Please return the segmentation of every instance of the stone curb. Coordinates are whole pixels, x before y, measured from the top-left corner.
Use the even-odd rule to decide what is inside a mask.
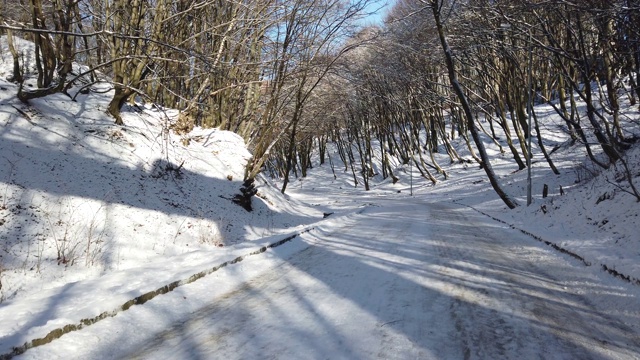
[[[224,262],[217,266],[196,273],[185,279],[172,282],[157,289],[138,296],[126,302],[116,309],[110,311],[106,311],[94,317],[81,320],[77,323],[68,324],[50,331],[46,336],[28,341],[20,346],[14,347],[10,353],[0,354],[0,360],[8,360],[18,355],[25,353],[28,349],[47,344],[67,333],[73,332],[94,324],[106,318],[113,317],[122,312],[126,311],[135,305],[141,305],[154,298],[172,291],[179,287],[192,283],[229,265],[235,264],[242,261],[247,257],[263,253],[268,249],[277,247],[286,243],[303,234],[313,230],[316,226],[312,226],[288,236],[282,239],[261,247],[254,251],[250,252],[243,256],[239,256],[232,260]]]

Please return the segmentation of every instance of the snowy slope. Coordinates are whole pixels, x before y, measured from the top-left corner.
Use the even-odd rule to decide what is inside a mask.
[[[166,128],[175,116],[175,111],[140,104],[123,109],[124,127],[115,126],[105,111],[110,94],[79,94],[76,102],[63,95],[52,95],[23,105],[15,97],[17,86],[4,80],[11,69],[5,40],[1,38],[0,79],[0,284],[0,354],[60,327],[118,309],[127,301],[168,284],[211,269],[304,230],[322,218],[324,212],[353,212],[378,198],[402,199],[411,195],[432,202],[454,202],[463,204],[578,255],[594,266],[604,265],[634,279],[640,279],[640,241],[638,222],[640,203],[623,191],[626,185],[612,168],[595,177],[580,146],[562,146],[552,155],[562,175],[553,175],[538,150],[534,150],[533,182],[534,204],[526,207],[526,171],[518,171],[508,154],[503,155],[487,140],[487,145],[495,156],[492,162],[508,192],[516,196],[521,206],[510,212],[492,191],[483,171],[474,165],[449,164],[442,154],[437,159],[451,177],[433,186],[414,169],[395,163],[400,181],[394,185],[377,177],[370,192],[353,186],[351,174],[339,172],[336,180],[328,166],[316,164],[308,178],[292,181],[284,197],[262,178],[252,214],[228,201],[238,190],[249,153],[238,135],[214,129],[194,129],[188,145]],[[549,147],[566,144],[567,135],[558,130],[561,124],[548,108],[541,106],[537,110],[544,125],[543,136]],[[628,151],[628,161],[633,166],[636,184],[640,183],[640,147]],[[636,108],[628,108],[625,117],[637,125],[640,117]],[[19,48],[29,54],[32,44],[16,39]],[[541,184],[549,184],[550,197],[541,199]],[[464,142],[455,139],[459,153],[466,157]],[[558,194],[562,185],[565,195]]]
[[[125,127],[114,126],[114,120],[105,113],[110,93],[79,94],[76,102],[60,93],[23,104],[16,99],[17,86],[4,80],[11,69],[3,37],[0,41],[3,56],[0,60],[0,284],[0,354],[11,346],[22,344],[34,328],[40,337],[62,321],[82,319],[112,310],[133,297],[230,260],[262,244],[234,245],[276,234],[290,234],[298,225],[314,222],[322,218],[320,211],[286,200],[262,180],[258,182],[259,196],[254,199],[254,212],[249,213],[229,200],[240,189],[245,165],[250,156],[241,138],[231,132],[196,128],[189,136],[189,145],[185,146],[182,138],[166,130],[177,112],[146,105],[127,106],[124,110]],[[33,51],[33,44],[16,39],[17,47],[26,54]],[[97,84],[96,89],[104,89],[106,85]]]

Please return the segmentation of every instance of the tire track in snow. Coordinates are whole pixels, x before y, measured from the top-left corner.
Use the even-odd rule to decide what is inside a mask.
[[[361,215],[335,225],[325,224],[295,240],[293,244],[302,251],[279,258],[278,266],[267,269],[233,291],[212,300],[210,304],[156,334],[150,333],[138,348],[121,349],[121,357],[158,358],[244,359],[248,358],[309,359],[404,359],[409,358],[432,359],[567,359],[632,359],[640,353],[640,341],[631,328],[601,305],[607,300],[623,301],[626,296],[573,263],[507,227],[490,221],[466,208],[451,205],[390,202],[384,206],[371,208]],[[111,339],[109,334],[99,333],[102,343],[119,345],[123,335]],[[639,314],[630,303],[630,315]],[[593,303],[585,297],[602,297]],[[145,333],[144,325],[132,331]],[[202,286],[216,286],[204,279]],[[249,258],[242,266],[251,265]],[[277,251],[265,255],[277,256]]]
[[[434,218],[447,223],[453,222],[461,225],[468,230],[458,234],[458,238],[440,242],[441,247],[440,256],[444,259],[449,259],[449,271],[459,274],[452,292],[457,295],[450,306],[457,330],[465,347],[465,358],[516,358],[535,343],[538,350],[537,357],[543,359],[554,359],[577,358],[586,359],[606,357],[631,359],[638,355],[638,340],[631,335],[634,331],[609,316],[594,309],[588,298],[570,293],[563,284],[567,281],[558,278],[585,278],[580,269],[570,264],[558,264],[558,259],[545,253],[544,249],[521,246],[522,242],[512,240],[514,232],[501,226],[487,227],[487,223],[472,213],[465,215],[445,205],[441,211],[431,212]]]

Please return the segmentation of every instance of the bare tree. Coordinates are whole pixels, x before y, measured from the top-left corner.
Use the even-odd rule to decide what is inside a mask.
[[[312,0],[298,0],[293,2],[283,3],[279,10],[278,21],[269,36],[270,43],[266,49],[272,51],[270,57],[272,65],[265,75],[270,79],[266,84],[267,97],[257,130],[260,135],[253,139],[253,157],[247,166],[244,179],[251,183],[269,157],[274,147],[286,133],[289,139],[286,160],[284,185],[281,191],[285,192],[295,152],[296,139],[305,106],[310,96],[333,66],[336,60],[356,45],[341,44],[353,28],[353,22],[360,17],[368,0],[354,1],[333,0],[324,3]]]
[[[503,190],[491,166],[489,157],[484,146],[484,144],[480,138],[475,124],[475,120],[463,88],[459,82],[456,71],[452,51],[447,41],[442,18],[442,10],[445,4],[445,0],[430,0],[428,4],[431,8],[433,16],[441,43],[445,58],[449,76],[449,80],[461,104],[468,124],[468,128],[471,133],[482,160],[482,165],[492,186],[498,195],[508,207],[512,209],[516,207],[517,203]]]

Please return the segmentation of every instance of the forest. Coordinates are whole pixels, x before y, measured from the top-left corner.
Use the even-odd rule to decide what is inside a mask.
[[[397,181],[389,156],[416,167],[425,180],[434,184],[449,177],[433,155],[446,152],[451,162],[474,163],[484,169],[493,189],[509,209],[519,205],[501,186],[480,136],[489,136],[520,170],[531,169],[532,141],[554,173],[554,150],[543,145],[534,105],[550,104],[565,124],[555,130],[569,134],[573,145],[583,146],[595,168],[619,167],[629,195],[640,201],[640,193],[624,153],[639,139],[629,130],[639,125],[619,111],[623,100],[638,107],[640,87],[640,0],[398,0],[392,4],[382,24],[367,24],[367,12],[377,3],[365,0],[16,0],[0,2],[0,29],[7,37],[14,66],[10,81],[21,84],[17,96],[23,102],[61,92],[73,100],[81,93],[100,91],[96,84],[109,84],[114,93],[107,110],[117,124],[125,126],[121,114],[124,104],[149,103],[161,109],[179,109],[179,116],[170,119],[172,131],[185,135],[196,126],[234,131],[244,139],[253,156],[245,168],[244,185],[236,200],[241,203],[255,194],[251,183],[260,172],[282,179],[282,194],[292,178],[305,177],[312,164],[311,153],[318,152],[321,163],[334,163],[326,150],[328,142],[335,145],[346,171],[352,173],[354,186],[369,188],[369,178],[377,174]],[[35,42],[35,68],[25,68],[22,54],[12,47],[13,36]],[[459,156],[450,141],[463,138],[472,156]],[[28,75],[37,77],[37,86],[23,86]],[[373,165],[374,153],[381,154],[382,166]]]

